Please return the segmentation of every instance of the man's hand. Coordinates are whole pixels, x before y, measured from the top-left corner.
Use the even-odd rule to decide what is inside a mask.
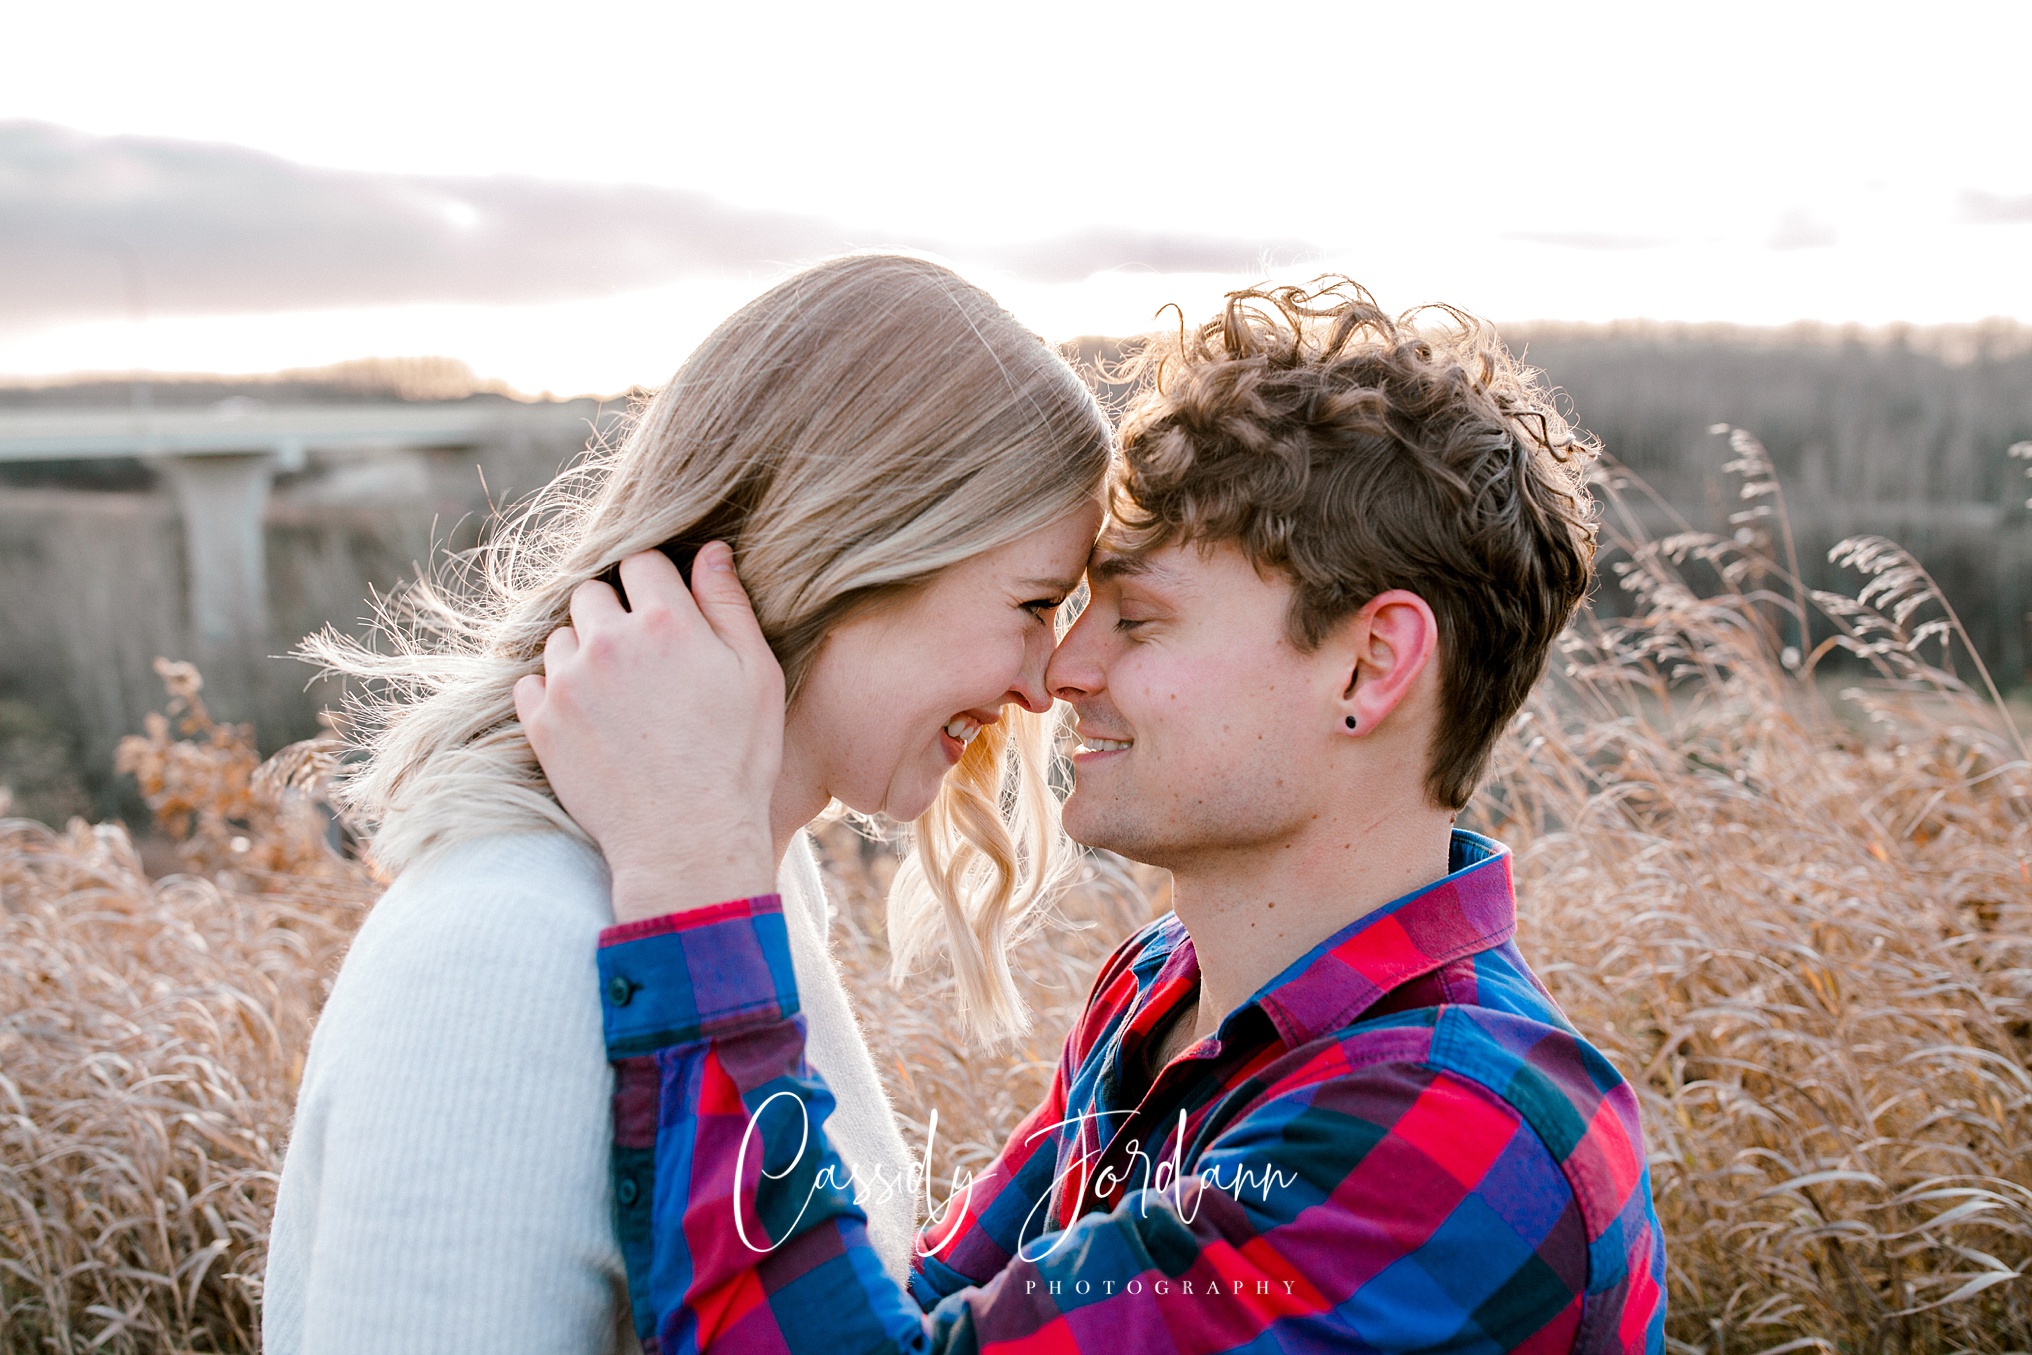
[[[697,553],[690,591],[672,561],[655,550],[631,556],[619,568],[630,606],[601,581],[586,582],[572,594],[571,625],[553,632],[544,651],[544,676],[526,675],[513,689],[516,708],[527,737],[561,804],[599,845],[613,874],[616,920],[628,921],[775,890],[776,860],[769,809],[781,762],[784,680],[733,568],[731,549],[716,541]]]

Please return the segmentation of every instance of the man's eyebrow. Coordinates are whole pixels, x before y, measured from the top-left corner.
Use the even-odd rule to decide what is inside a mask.
[[[1097,553],[1088,561],[1087,574],[1092,582],[1102,582],[1151,573],[1153,567],[1147,557],[1113,552]]]

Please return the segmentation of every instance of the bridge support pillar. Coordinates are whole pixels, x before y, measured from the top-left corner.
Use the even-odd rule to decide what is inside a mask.
[[[156,463],[169,483],[179,507],[184,530],[191,635],[211,690],[223,688],[229,705],[249,706],[256,695],[249,687],[268,635],[264,521],[274,470],[274,455],[265,452],[254,454],[188,454],[163,457]]]

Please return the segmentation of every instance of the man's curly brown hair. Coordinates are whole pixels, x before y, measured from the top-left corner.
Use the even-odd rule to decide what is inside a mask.
[[[1520,708],[1590,583],[1597,528],[1586,474],[1599,446],[1561,417],[1536,374],[1515,361],[1487,325],[1449,306],[1390,317],[1355,282],[1332,276],[1311,285],[1233,291],[1220,318],[1168,340],[1154,339],[1130,361],[1145,390],[1123,418],[1120,461],[1111,489],[1110,547],[1134,555],[1174,542],[1234,542],[1259,569],[1278,569],[1295,584],[1288,633],[1301,650],[1314,650],[1334,627],[1384,590],[1409,589],[1433,607],[1439,629],[1440,709],[1425,785],[1435,804],[1459,811],[1475,790],[1499,735]],[[1437,331],[1417,327],[1429,312],[1446,321]]]

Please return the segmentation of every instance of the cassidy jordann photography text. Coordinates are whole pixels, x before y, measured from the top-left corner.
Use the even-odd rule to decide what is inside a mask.
[[[1131,1140],[1119,1150],[1128,1165],[1094,1167],[1094,1154],[1085,1150],[1069,1153],[1052,1179],[1052,1190],[1034,1204],[1023,1225],[1021,1255],[1032,1262],[1050,1255],[1068,1237],[1064,1230],[1045,1232],[1051,1202],[1068,1196],[1075,1201],[1137,1195],[1131,1205],[1146,1214],[1154,1198],[1165,1198],[1184,1222],[1190,1223],[1199,1211],[1199,1198],[1185,1193],[1184,1182],[1194,1179],[1244,1201],[1251,1195],[1268,1204],[1273,1190],[1295,1185],[1299,1176],[1268,1163],[1256,1168],[1237,1163],[1224,1175],[1218,1163],[1188,1173],[1182,1159],[1188,1118],[1181,1109],[1168,1151],[1154,1160],[1140,1140]],[[923,1196],[929,1236],[942,1234],[942,1241],[918,1248],[920,1255],[935,1256],[960,1235],[971,1200],[975,1173],[956,1168],[944,1203],[933,1197],[933,1165],[939,1115],[934,1107],[928,1118],[924,1153],[911,1159],[902,1176],[881,1164],[864,1179],[834,1156],[812,1170],[803,1203],[789,1225],[792,1232],[817,1193],[832,1190],[850,1195],[856,1206],[892,1199],[899,1192]],[[807,1103],[794,1092],[778,1091],[764,1098],[752,1111],[736,1157],[736,1179],[745,1179],[750,1153],[760,1156],[760,1176],[771,1181],[789,1178],[818,1150]],[[1129,1112],[1101,1112],[1036,1126],[1024,1139],[1026,1146],[1063,1132],[1066,1142],[1087,1143],[1083,1125]],[[731,1203],[735,1233],[750,1251],[767,1253],[781,1244],[775,1240],[759,1240],[738,1196]],[[778,1167],[768,1148],[772,1135],[779,1146],[794,1136],[797,1146]],[[761,1128],[765,1116],[775,1122],[771,1131]],[[781,1106],[784,1113],[770,1116],[772,1108]]]

